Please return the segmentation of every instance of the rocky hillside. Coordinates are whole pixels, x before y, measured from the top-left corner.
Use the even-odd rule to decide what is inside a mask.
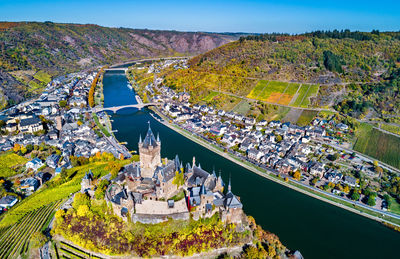
[[[9,103],[18,102],[31,95],[48,82],[50,78],[67,72],[71,72],[104,64],[110,64],[135,58],[180,55],[192,55],[199,54],[220,46],[238,38],[236,34],[222,34],[187,32],[144,30],[121,28],[110,28],[92,25],[44,23],[30,22],[17,23],[3,22],[0,26],[0,94],[3,101],[8,99]]]

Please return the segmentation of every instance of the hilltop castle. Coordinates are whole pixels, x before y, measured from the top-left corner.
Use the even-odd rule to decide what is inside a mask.
[[[224,193],[224,184],[221,176],[216,176],[215,171],[211,174],[201,168],[196,162],[194,157],[192,164],[187,163],[185,168],[177,155],[173,160],[161,159],[161,142],[159,136],[155,137],[150,126],[143,141],[141,137],[138,142],[140,161],[127,165],[111,183],[106,192],[106,200],[111,203],[115,213],[124,219],[131,218],[134,222],[139,221],[143,223],[156,223],[164,221],[169,218],[178,219],[189,219],[191,213],[194,219],[211,216],[218,212],[223,221],[237,223],[241,223],[244,215],[240,199],[232,193],[230,181],[226,193]]]

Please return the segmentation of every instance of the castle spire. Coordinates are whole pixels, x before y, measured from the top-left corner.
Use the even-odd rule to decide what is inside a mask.
[[[231,192],[231,176],[230,174],[228,188],[228,192]]]
[[[140,133],[139,144],[142,144],[142,138]]]
[[[157,133],[157,142],[160,142],[159,133]]]

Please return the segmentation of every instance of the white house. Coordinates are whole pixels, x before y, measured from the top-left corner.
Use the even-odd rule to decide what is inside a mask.
[[[38,158],[34,158],[33,160],[27,162],[26,164],[26,168],[29,169],[34,169],[32,170],[36,171],[41,167],[43,166],[43,162]]]

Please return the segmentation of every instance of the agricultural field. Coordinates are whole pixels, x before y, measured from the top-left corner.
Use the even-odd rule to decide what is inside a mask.
[[[61,202],[61,200],[53,201],[46,205],[41,206],[33,210],[26,214],[11,226],[1,229],[0,234],[0,258],[15,258],[25,254],[28,252],[30,239],[32,235],[36,232],[41,230],[45,224],[49,222],[49,218],[53,216],[53,212],[57,209]]]
[[[247,98],[255,99],[259,99],[259,95],[260,97],[262,92],[263,92],[264,88],[266,88],[269,82],[265,80],[260,80],[257,84],[251,91],[247,96]]]
[[[219,95],[219,92],[213,91],[211,91],[207,96],[203,98],[204,101],[208,103],[212,101],[214,98],[215,97]]]
[[[296,124],[300,126],[304,126],[309,125],[312,120],[317,116],[318,112],[319,111],[309,110],[303,110],[301,114],[296,123]]]
[[[269,114],[267,118],[266,118],[268,121],[273,120],[281,120],[286,117],[289,112],[290,112],[291,108],[286,107],[282,107],[280,106],[276,111]]]
[[[14,170],[13,171],[13,167],[20,165],[23,165],[29,160],[24,157],[23,157],[11,152],[7,152],[0,155],[0,177],[9,177],[19,173]]]
[[[46,84],[50,82],[51,80],[51,75],[50,75],[47,73],[43,71],[37,71],[39,72],[35,73],[33,77],[44,84]]]
[[[243,100],[235,106],[232,110],[232,112],[238,113],[244,115],[246,115],[250,109],[251,107],[251,105],[247,100]]]
[[[319,88],[319,85],[310,85],[306,94],[304,97],[304,98],[300,105],[301,107],[305,107],[306,108],[310,106],[310,97],[312,97],[317,96]]]
[[[400,169],[400,138],[393,135],[387,134],[380,131],[376,129],[371,125],[364,123],[362,123],[356,132],[357,139],[354,146],[354,150],[360,152],[384,162],[395,167]]]
[[[268,85],[268,87],[264,88],[263,93],[262,91],[261,97],[263,100],[268,102],[275,103],[279,100],[282,94],[288,86],[288,83],[275,81],[270,81]]]
[[[295,83],[289,83],[287,87],[283,93],[280,97],[280,98],[278,102],[280,104],[287,105],[291,102],[299,87],[299,84]]]
[[[255,99],[268,102],[275,103],[279,100],[283,92],[285,91],[289,84],[285,82],[272,81],[260,80],[257,84],[247,96],[248,98]]]
[[[306,96],[310,85],[306,84],[302,84],[299,90],[296,98],[292,103],[293,106],[300,107],[305,97]]]

